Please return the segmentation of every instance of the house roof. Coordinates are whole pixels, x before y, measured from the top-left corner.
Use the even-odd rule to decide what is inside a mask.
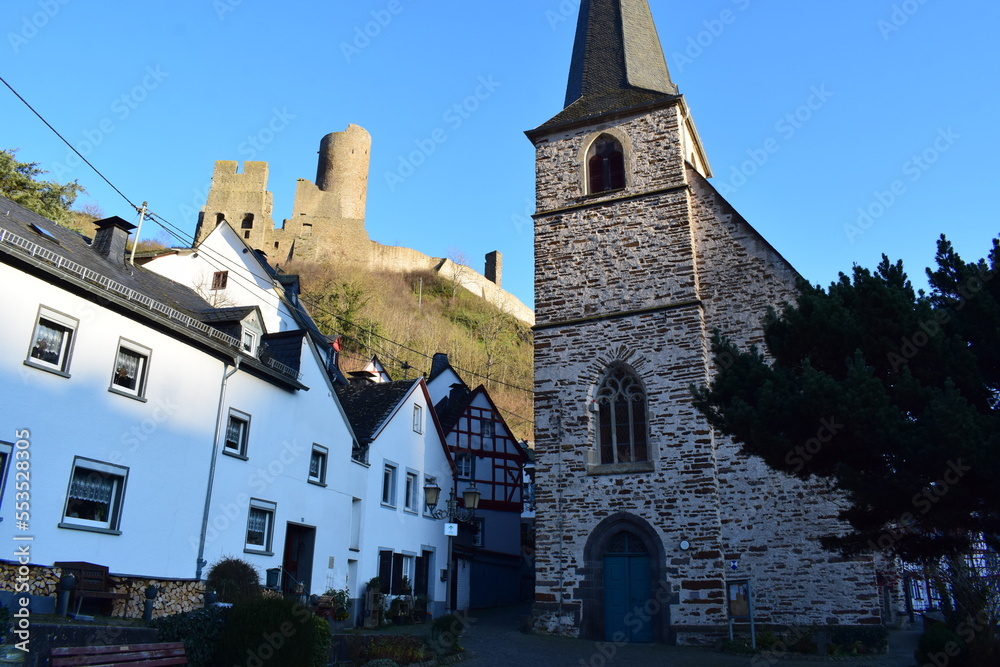
[[[546,128],[660,101],[671,101],[679,96],[677,86],[672,82],[661,45],[647,0],[582,0],[568,83],[564,110],[539,128]]]
[[[413,380],[394,381],[379,383],[361,383],[336,386],[336,392],[347,415],[356,436],[363,442],[371,442],[386,422],[393,414],[398,406],[421,380]]]
[[[240,322],[252,313],[259,310],[256,306],[236,306],[238,307],[215,308],[202,312],[199,317],[202,321],[209,323]]]
[[[0,227],[27,240],[80,266],[111,279],[124,286],[155,299],[200,321],[202,312],[212,310],[213,306],[192,289],[138,266],[126,264],[123,258],[111,258],[100,255],[92,246],[90,241],[76,232],[61,226],[29,210],[10,200],[0,196]]]
[[[474,393],[470,391],[467,385],[461,384],[452,385],[452,391],[438,402],[434,407],[443,430],[446,433],[450,432],[457,423],[463,413],[468,409],[475,397]]]
[[[127,264],[124,257],[111,257],[100,254],[86,237],[53,222],[0,195],[0,254],[57,284],[67,289],[96,295],[106,306],[129,312],[130,316],[145,319],[158,328],[172,332],[227,357],[242,353],[242,342],[215,327],[216,322],[209,319],[216,309],[194,290],[139,265]],[[285,388],[304,389],[293,369],[283,368],[244,355],[247,368],[279,381]]]

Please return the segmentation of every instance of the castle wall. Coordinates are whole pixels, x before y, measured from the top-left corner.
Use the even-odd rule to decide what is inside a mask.
[[[228,220],[250,247],[265,252],[270,263],[284,266],[295,261],[355,263],[373,270],[401,272],[436,271],[446,280],[455,280],[464,288],[499,307],[512,316],[528,324],[534,324],[534,312],[517,298],[469,267],[459,266],[445,259],[432,257],[412,249],[383,245],[371,240],[364,225],[370,157],[371,137],[362,127],[352,124],[343,132],[329,134],[321,140],[316,184],[304,178],[298,180],[291,219],[284,220],[282,228],[275,228],[272,194],[267,191],[268,167],[266,162],[245,162],[243,173],[238,173],[238,164],[232,161],[217,161],[207,202],[200,215],[195,238],[196,245],[201,243],[223,218]]]

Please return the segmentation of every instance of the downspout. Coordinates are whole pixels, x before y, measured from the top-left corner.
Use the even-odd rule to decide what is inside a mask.
[[[224,366],[224,374],[221,385],[216,424],[215,435],[213,440],[212,449],[200,537],[196,565],[196,579],[201,580],[204,567],[207,563],[204,558],[211,503],[213,492],[215,472],[218,455],[218,448],[221,441],[225,403],[228,381],[239,369],[241,358],[237,356],[233,358],[234,364],[232,370],[227,372],[229,366],[227,362]]]

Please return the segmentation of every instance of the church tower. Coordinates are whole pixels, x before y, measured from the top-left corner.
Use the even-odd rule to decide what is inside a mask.
[[[535,283],[536,305],[535,361],[537,481],[536,630],[606,641],[698,643],[726,633],[730,611],[748,608],[747,593],[753,590],[757,623],[858,625],[882,622],[872,560],[845,562],[824,551],[811,537],[835,529],[836,508],[823,491],[769,471],[762,462],[742,456],[737,446],[715,432],[692,405],[690,387],[707,383],[716,369],[709,345],[715,327],[740,344],[762,343],[761,322],[769,306],[794,299],[797,273],[710,185],[711,170],[685,99],[671,78],[647,0],[582,0],[564,110],[527,135],[536,148]]]

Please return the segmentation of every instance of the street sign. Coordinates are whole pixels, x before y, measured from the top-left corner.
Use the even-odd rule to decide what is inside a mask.
[[[444,527],[444,534],[447,536],[451,536],[453,537],[458,535],[458,523],[446,523]]]

